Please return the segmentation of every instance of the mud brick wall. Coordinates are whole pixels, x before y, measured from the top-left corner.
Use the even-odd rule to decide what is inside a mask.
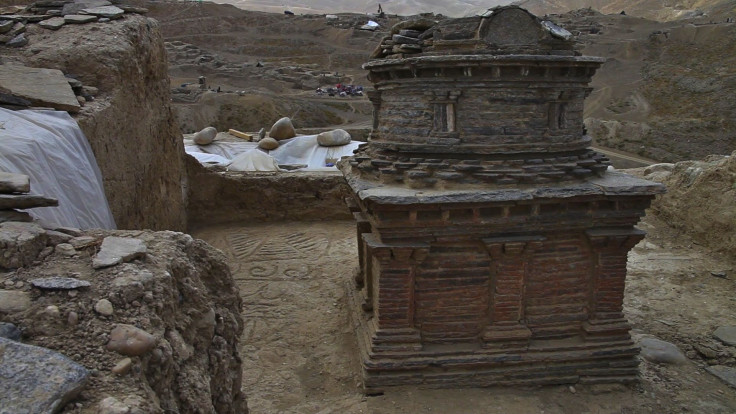
[[[324,220],[351,219],[352,215],[345,204],[345,198],[350,194],[343,176],[339,173],[322,172],[318,173],[250,173],[217,171],[205,168],[191,157],[187,156],[188,187],[188,202],[187,206],[188,226],[190,230],[206,226],[226,223],[243,222],[302,220]]]

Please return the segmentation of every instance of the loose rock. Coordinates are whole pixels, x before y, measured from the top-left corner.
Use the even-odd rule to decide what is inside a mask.
[[[46,290],[68,290],[81,288],[91,286],[90,282],[73,278],[61,277],[50,277],[46,278],[41,278],[30,280],[31,284],[35,287]]]
[[[714,365],[716,366],[711,366],[705,369],[709,372],[714,375],[733,388],[736,388],[736,369],[726,366],[718,365]]]
[[[28,175],[4,172],[0,171],[0,193],[28,193],[30,190],[30,179]],[[2,24],[0,21],[0,27]]]
[[[0,337],[5,338],[11,340],[17,341],[21,339],[21,332],[13,323],[0,322]]]
[[[57,412],[72,399],[76,397],[86,384],[89,374],[85,368],[59,353],[43,348],[24,344],[0,337],[0,369],[0,405],[3,413],[53,413]]]
[[[282,140],[292,138],[296,136],[296,132],[290,118],[286,117],[280,119],[275,123],[273,125],[268,136],[276,140]]]
[[[156,338],[147,332],[132,325],[119,324],[111,331],[109,341],[107,345],[107,349],[128,356],[141,356],[153,350],[156,344]]]
[[[57,199],[34,195],[26,195],[0,194],[0,209],[22,209],[40,207],[58,206],[58,201]],[[5,81],[2,77],[2,73],[0,73],[0,88],[2,88]],[[16,93],[22,93],[18,88]]]
[[[687,357],[681,352],[677,346],[671,343],[654,338],[642,338],[639,342],[641,349],[641,356],[650,362],[670,364],[677,364],[687,362]]]
[[[217,134],[216,128],[212,127],[207,127],[196,133],[193,137],[193,141],[198,145],[207,145],[211,144],[214,140]]]
[[[109,300],[105,299],[101,299],[96,303],[94,308],[97,313],[104,316],[110,316],[114,313],[114,309],[112,304]]]
[[[339,146],[349,144],[351,141],[351,135],[343,129],[335,129],[335,130],[323,132],[318,135],[317,138],[319,145],[327,147],[334,146]]]
[[[145,243],[141,240],[133,238],[128,238],[109,236],[104,239],[99,252],[93,260],[93,268],[97,269],[112,266],[123,262],[127,262],[139,258],[144,258],[147,250]]]
[[[13,20],[2,20],[4,21],[0,21],[0,34],[4,34],[9,32],[13,27],[15,23]]]
[[[61,243],[69,242],[72,238],[72,236],[58,231],[50,230],[46,230],[47,238],[49,245],[55,246]]]
[[[117,375],[122,375],[120,376],[127,374],[130,370],[132,366],[132,362],[131,358],[125,358],[121,360],[112,368],[112,372],[116,374]]]
[[[16,36],[6,43],[6,46],[11,47],[22,47],[28,44],[28,39],[26,38],[24,33],[22,33]]]
[[[262,139],[258,144],[259,148],[267,150],[271,150],[275,149],[279,147],[279,144],[277,140],[273,138],[269,137]]]
[[[34,223],[18,222],[6,222],[0,224],[0,268],[17,268],[29,265],[35,261],[39,254],[46,246],[46,238],[45,231],[38,225]]]
[[[82,236],[78,237],[70,238],[69,242],[75,249],[80,250],[94,245],[98,243],[98,239],[94,237],[88,236]]]
[[[57,30],[62,27],[65,23],[65,21],[63,17],[53,17],[53,18],[45,20],[39,23],[39,26],[51,30]]]
[[[31,298],[29,293],[27,292],[15,290],[0,290],[0,313],[14,313],[24,311],[31,307]]]
[[[70,244],[66,243],[59,243],[55,248],[56,252],[65,256],[73,256],[77,254],[77,252],[75,248]]]
[[[81,12],[83,14],[88,14],[93,15],[104,18],[115,19],[121,17],[125,11],[115,6],[110,5],[108,6],[102,6],[82,9]]]
[[[727,345],[736,346],[736,326],[722,326],[718,328],[713,332],[714,337],[722,342]]]
[[[67,317],[67,321],[68,325],[72,326],[76,326],[79,320],[79,317],[77,313],[73,311],[71,313],[70,311]]]
[[[13,95],[29,100],[33,105],[51,107],[56,109],[74,112],[79,111],[79,106],[74,94],[63,73],[58,69],[35,68],[18,65],[0,65],[0,89],[7,89]]]
[[[88,23],[96,21],[98,17],[94,15],[65,15],[64,18],[65,23],[72,24],[81,24]]]
[[[44,311],[49,317],[55,318],[59,317],[60,313],[58,306],[54,305],[48,305]]]

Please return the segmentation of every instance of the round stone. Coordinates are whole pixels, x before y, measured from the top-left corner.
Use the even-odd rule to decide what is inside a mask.
[[[193,140],[197,145],[207,145],[211,144],[214,140],[217,134],[217,130],[213,127],[206,127],[194,135]]]
[[[114,313],[114,309],[112,304],[109,300],[105,299],[101,299],[96,303],[94,308],[97,313],[104,316],[110,316]]]
[[[317,138],[319,145],[327,147],[334,146],[340,146],[348,144],[351,142],[351,135],[346,131],[342,129],[335,129],[335,130],[323,132],[318,135]]]
[[[116,374],[117,375],[122,375],[120,376],[127,374],[130,370],[132,366],[132,362],[131,358],[125,358],[121,360],[112,368],[112,372]]]
[[[275,149],[279,147],[279,144],[277,140],[273,138],[269,137],[262,139],[258,144],[259,148],[266,150],[271,150]]]
[[[79,317],[77,313],[73,311],[72,311],[68,313],[67,321],[68,325],[72,326],[76,326],[79,320]]]
[[[687,357],[681,352],[677,346],[671,343],[654,338],[642,338],[639,342],[641,349],[641,356],[648,361],[657,363],[674,364],[682,363],[687,361]]]
[[[57,245],[56,244],[55,250],[56,252],[66,256],[73,256],[77,254],[76,250],[71,244],[67,243],[61,243]]]
[[[107,349],[127,356],[140,356],[145,354],[154,349],[157,340],[154,336],[143,330],[131,325],[119,324],[111,331],[109,341],[107,345]]]
[[[282,140],[292,138],[296,136],[295,130],[290,118],[286,117],[280,119],[275,123],[273,125],[268,136],[276,140]]]
[[[58,307],[54,305],[50,305],[46,307],[45,312],[45,313],[51,317],[55,317],[53,318],[59,317],[60,313],[60,311]]]

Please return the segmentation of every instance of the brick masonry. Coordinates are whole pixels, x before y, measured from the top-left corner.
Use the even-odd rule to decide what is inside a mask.
[[[633,345],[622,309],[627,253],[645,234],[634,227],[654,196],[664,191],[660,185],[607,170],[608,160],[588,148],[591,140],[583,131],[583,101],[589,92],[588,83],[603,59],[579,56],[562,28],[551,27],[517,6],[498,7],[484,17],[456,19],[433,27],[406,27],[422,48],[379,47],[365,67],[376,90],[368,94],[374,106],[374,128],[368,144],[339,164],[354,194],[349,203],[357,221],[360,266],[350,292],[363,360],[364,385],[367,392],[377,392],[389,386],[419,384],[441,387],[627,381],[636,379],[638,349]]]

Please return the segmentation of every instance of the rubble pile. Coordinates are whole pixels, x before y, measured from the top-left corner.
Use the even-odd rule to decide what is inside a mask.
[[[143,413],[187,412],[248,413],[241,387],[241,361],[238,351],[238,341],[244,325],[240,313],[242,303],[223,255],[205,243],[182,233],[142,231],[103,231],[85,232],[71,228],[45,229],[34,223],[7,222],[0,224],[0,242],[9,260],[0,261],[0,329],[0,362],[0,407],[2,412],[58,412]]]
[[[427,48],[433,46],[433,39],[434,31],[429,29],[434,26],[437,22],[429,19],[423,19],[410,20],[401,22],[393,26],[389,35],[384,37],[381,41],[379,45],[370,56],[371,59],[380,58],[394,59],[395,58],[402,58],[406,55],[421,53]]]
[[[120,4],[116,5],[106,0],[39,0],[25,7],[17,6],[11,6],[0,9],[0,43],[10,47],[21,47],[27,45],[29,41],[25,34],[28,24],[36,24],[48,30],[57,30],[67,24],[81,24],[97,22],[107,22],[111,20],[120,18],[126,13],[133,13],[144,14],[148,12],[146,8]]]
[[[9,221],[24,222],[29,222],[33,220],[30,214],[20,210],[38,207],[58,206],[58,199],[28,194],[30,191],[30,180],[28,176],[20,174],[9,173],[0,171],[0,223]]]

